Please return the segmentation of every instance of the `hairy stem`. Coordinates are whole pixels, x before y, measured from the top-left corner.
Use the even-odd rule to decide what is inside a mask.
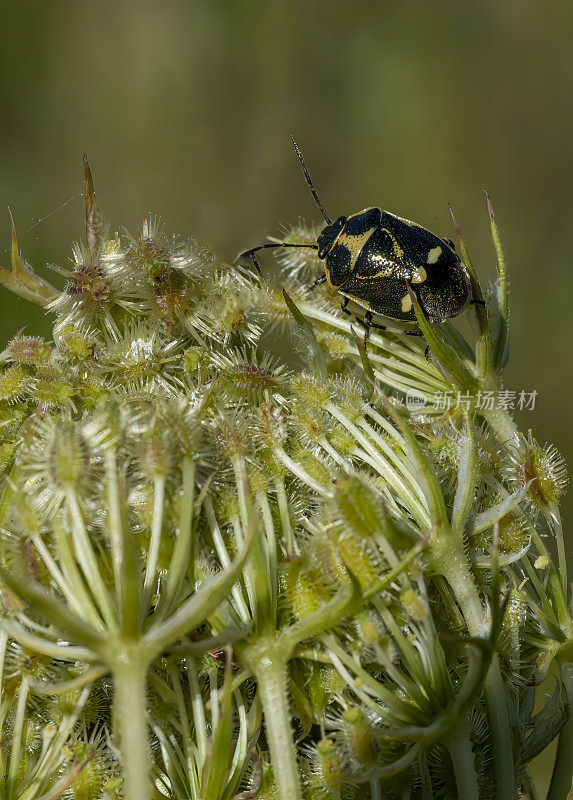
[[[115,664],[113,669],[114,689],[114,716],[119,733],[125,783],[125,800],[151,800],[152,792],[150,776],[149,749],[146,710],[146,667],[136,655]]]
[[[515,800],[513,757],[510,729],[505,691],[497,657],[493,657],[485,683],[485,692],[492,731],[497,791],[497,800]],[[436,566],[449,583],[465,618],[470,635],[483,638],[487,631],[483,608],[466,558],[462,546],[451,546],[446,553],[446,549],[442,548],[442,556]]]
[[[479,413],[491,426],[498,440],[503,444],[510,444],[516,440],[518,431],[514,421],[507,411],[495,408],[493,409],[480,409]]]
[[[470,738],[470,726],[465,718],[456,728],[454,734],[449,738],[447,745],[452,761],[456,782],[457,796],[466,800],[479,800],[479,793],[475,765],[475,761]]]
[[[21,767],[21,758],[24,732],[26,707],[29,691],[29,681],[27,677],[23,677],[18,693],[18,698],[14,718],[12,740],[12,751],[10,755],[10,759],[8,773],[8,789],[9,795],[16,792],[16,780],[19,768]]]
[[[301,788],[291,722],[292,716],[288,702],[287,679],[287,661],[271,642],[267,647],[256,646],[249,649],[247,660],[249,667],[255,674],[264,715],[266,736],[269,748],[274,777],[281,800],[302,800]]]

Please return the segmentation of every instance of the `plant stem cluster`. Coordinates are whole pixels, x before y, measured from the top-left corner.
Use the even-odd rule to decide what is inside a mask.
[[[139,236],[109,235],[103,225],[86,161],[86,243],[76,247],[62,290],[40,279],[22,258],[13,227],[11,270],[0,271],[0,282],[54,315],[52,341],[18,333],[0,355],[0,526],[2,606],[0,625],[0,795],[7,800],[152,800],[329,800],[524,797],[531,791],[528,765],[554,738],[560,738],[548,800],[565,800],[571,783],[573,621],[559,503],[567,477],[558,451],[518,432],[508,410],[479,408],[478,392],[499,390],[508,352],[508,279],[495,219],[488,201],[499,279],[474,310],[476,336],[469,342],[453,324],[431,326],[411,295],[423,341],[397,333],[372,334],[366,351],[331,288],[308,289],[321,267],[313,251],[281,251],[283,274],[273,283],[244,266],[221,263],[205,246],[166,235],[160,220],[146,219]],[[464,406],[440,411],[432,401],[439,394],[459,392],[469,399]],[[556,681],[553,693],[534,709],[536,688],[551,671]],[[464,240],[456,225],[461,254],[471,273],[476,300],[483,298]],[[311,242],[315,233],[299,225],[283,241]],[[413,391],[427,403],[410,411],[404,398]]]

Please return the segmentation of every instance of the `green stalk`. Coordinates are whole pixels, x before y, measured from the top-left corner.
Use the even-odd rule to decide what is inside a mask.
[[[472,749],[470,737],[470,729],[467,719],[463,719],[456,728],[454,734],[447,740],[447,745],[452,761],[456,782],[457,796],[466,800],[479,800],[479,794],[475,764],[475,759]]]
[[[454,535],[459,541],[463,542],[464,530],[475,499],[475,490],[478,480],[479,460],[474,428],[470,417],[467,413],[466,418],[467,441],[460,456],[458,485],[453,505],[452,518],[452,527]]]
[[[271,599],[271,586],[269,582],[269,563],[260,526],[256,525],[256,532],[249,560],[244,572],[244,577],[251,605],[251,610],[254,618],[257,631],[274,629],[275,625],[274,611]],[[244,460],[238,457],[234,457],[233,462],[241,519],[242,528],[246,533],[253,525],[253,507],[249,489]]]
[[[250,552],[254,539],[253,531],[249,531],[247,540],[242,550],[236,558],[229,566],[218,573],[205,579],[197,590],[183,602],[171,616],[159,624],[153,625],[146,633],[144,639],[144,646],[149,660],[161,654],[164,649],[193,629],[201,625],[218,607],[228,596],[242,571],[245,562]]]
[[[267,555],[267,564],[266,569],[268,573],[268,580],[273,621],[276,617],[277,597],[277,566],[278,562],[277,549],[277,542],[272,513],[267,494],[261,491],[257,495],[257,501],[259,505],[265,536],[265,548]]]
[[[262,706],[267,742],[270,751],[273,774],[277,787],[277,796],[282,800],[302,800],[302,793],[292,729],[292,716],[288,700],[288,653],[274,639],[260,638],[256,643],[244,649],[240,655],[244,664],[255,677]]]
[[[151,800],[152,792],[146,710],[146,677],[147,665],[141,662],[141,657],[136,653],[131,657],[120,659],[113,665],[114,695],[113,707],[115,723],[119,734],[124,774],[124,792],[125,800]]]
[[[287,496],[284,483],[281,477],[277,476],[274,481],[276,490],[280,516],[282,533],[286,555],[291,556],[294,552],[294,535],[291,522]]]
[[[401,476],[397,474],[388,461],[381,458],[380,451],[383,449],[378,441],[374,443],[341,411],[332,403],[327,403],[324,408],[350,433],[360,446],[364,448],[365,456],[361,456],[394,488],[397,494],[401,496],[404,501],[409,503],[409,509],[422,529],[428,524],[427,513],[420,501],[413,492],[409,490]],[[364,457],[369,455],[370,459]]]
[[[109,630],[117,631],[118,626],[108,589],[101,574],[99,566],[77,497],[73,489],[69,489],[66,496],[71,525],[72,537],[75,549],[75,556],[82,570],[87,583],[92,589],[93,594],[101,611]]]
[[[42,783],[56,770],[60,761],[62,751],[91,691],[91,685],[84,686],[72,711],[64,715],[62,720],[54,737],[43,751],[43,755],[36,769],[35,774],[22,793],[18,795],[18,800],[39,800],[37,792]],[[46,800],[52,796],[55,800],[60,797],[66,787],[70,785],[71,779],[85,767],[85,762],[76,764],[62,779],[61,783],[57,784],[42,797]],[[56,790],[59,784],[61,791]]]
[[[553,503],[548,512],[545,512],[545,517],[549,528],[554,534],[557,546],[558,568],[562,592],[565,599],[568,593],[567,590],[568,585],[567,574],[567,557],[560,512],[559,507],[557,503]],[[569,616],[566,611],[566,618]]]
[[[371,800],[382,800],[382,795],[380,787],[378,781],[371,781],[370,784]]]
[[[288,701],[287,675],[287,658],[279,650],[275,643],[263,640],[244,651],[245,662],[256,678],[264,716],[266,737],[270,752],[273,773],[277,788],[277,796],[284,800],[302,800],[302,795],[291,721],[292,716]]]
[[[193,524],[195,465],[194,461],[190,459],[185,459],[182,466],[183,487],[181,508],[179,518],[178,532],[170,562],[165,588],[162,594],[162,607],[168,611],[172,611],[172,606],[183,583],[189,568],[194,576]]]
[[[494,658],[489,669],[484,688],[492,731],[497,791],[497,800],[515,800],[513,756],[506,697],[498,660]],[[462,547],[456,546],[448,536],[437,558],[434,554],[434,566],[446,578],[452,589],[466,621],[470,635],[483,638],[487,631],[481,602]]]
[[[23,741],[23,734],[25,722],[25,715],[26,707],[29,691],[29,681],[27,677],[23,677],[19,688],[14,719],[12,735],[12,750],[10,756],[10,760],[8,774],[8,797],[16,793],[16,780],[18,771],[21,767],[21,756]]]
[[[502,444],[511,444],[517,437],[518,432],[514,421],[506,410],[495,408],[489,410],[482,408],[477,410],[477,413],[489,423],[493,430],[498,441]],[[487,386],[485,388],[495,390],[496,386]]]
[[[211,499],[207,497],[204,504],[214,545],[217,555],[221,562],[223,568],[227,569],[231,563],[231,560],[226,547],[216,518]],[[235,608],[241,619],[246,624],[250,623],[251,619],[250,612],[244,599],[240,584],[235,583],[230,591],[234,601]]]
[[[559,736],[556,757],[549,789],[546,800],[567,800],[573,787],[573,713],[569,717]],[[561,677],[567,697],[569,708],[573,708],[573,663],[564,662],[560,666]]]
[[[153,514],[150,542],[149,547],[144,582],[144,593],[149,597],[153,586],[157,566],[162,535],[164,503],[165,483],[165,479],[162,475],[154,480],[154,491]]]
[[[498,660],[494,657],[485,682],[485,693],[492,731],[496,782],[499,800],[514,800],[515,796],[514,777],[514,760],[512,748],[511,735],[505,690]]]
[[[273,450],[274,454],[280,462],[302,482],[314,490],[320,497],[330,497],[332,492],[326,489],[306,472],[302,466],[290,458],[283,448],[277,445]]]
[[[199,684],[196,666],[192,658],[186,659],[187,671],[187,675],[191,697],[191,706],[193,718],[196,742],[195,743],[198,754],[198,762],[202,767],[206,760],[208,749],[207,726],[206,722],[204,705]]]
[[[92,663],[98,659],[94,651],[90,648],[80,646],[60,645],[55,643],[42,635],[36,635],[31,633],[19,623],[8,620],[3,620],[2,627],[5,632],[25,647],[29,648],[35,652],[56,659],[61,659],[65,661],[71,661],[75,660],[87,663]]]
[[[81,575],[74,555],[69,545],[70,536],[59,519],[54,519],[54,535],[61,573],[64,579],[64,583],[58,583],[61,592],[72,611],[85,620],[95,628],[103,629],[103,622],[93,602],[92,597],[85,586],[84,580]]]
[[[108,524],[107,528],[110,539],[113,569],[114,573],[116,598],[118,607],[121,606],[121,594],[120,590],[123,561],[125,556],[124,549],[124,534],[122,514],[122,506],[120,498],[120,489],[115,448],[107,447],[105,454],[106,492],[109,505],[108,510]]]

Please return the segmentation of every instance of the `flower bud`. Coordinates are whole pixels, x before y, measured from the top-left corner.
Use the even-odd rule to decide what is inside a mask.
[[[66,423],[62,422],[53,429],[45,451],[46,465],[51,478],[55,485],[61,488],[74,488],[83,481],[88,472],[90,464],[90,453],[83,435],[73,423]]]
[[[94,333],[88,330],[84,330],[78,329],[76,325],[69,324],[62,327],[58,333],[56,342],[58,352],[66,363],[75,365],[84,363],[93,357],[96,338]]]
[[[6,368],[0,372],[0,400],[5,400],[12,403],[22,398],[27,394],[30,394],[34,385],[34,380],[20,365],[14,365]]]
[[[326,350],[329,355],[334,359],[342,359],[352,352],[348,338],[340,334],[335,333],[331,331],[324,331],[317,334],[317,340]]]
[[[18,335],[9,342],[4,355],[10,360],[21,364],[40,365],[44,364],[50,360],[51,356],[51,348],[44,340],[39,337]]]
[[[377,750],[376,741],[373,728],[363,711],[359,708],[355,706],[351,706],[342,713],[342,731],[344,735],[344,740],[352,757],[358,760],[362,768],[375,763],[377,759]]]
[[[97,746],[85,741],[78,740],[69,745],[73,761],[82,765],[80,770],[74,775],[70,785],[71,796],[76,800],[92,800],[101,796],[107,781],[111,778],[112,774],[106,761],[102,743]]]
[[[272,403],[265,403],[258,408],[256,420],[257,424],[257,435],[263,445],[271,450],[277,447],[281,447],[287,439],[288,431],[287,424],[284,413],[279,406]]]
[[[314,777],[321,785],[331,789],[335,789],[341,786],[349,766],[347,757],[341,753],[332,740],[326,738],[319,741],[316,747],[316,751],[313,765],[315,774]]]
[[[512,464],[508,471],[510,479],[517,488],[521,488],[530,483],[528,495],[533,506],[546,511],[550,506],[558,503],[566,488],[568,479],[565,463],[563,458],[554,446],[550,445],[540,446],[534,438],[530,430],[527,438],[521,436],[520,447],[514,450],[512,457]]]
[[[403,591],[400,595],[400,601],[413,620],[417,622],[422,622],[428,618],[429,610],[426,600],[414,588],[410,588]]]
[[[152,481],[165,478],[169,472],[171,457],[169,449],[165,441],[155,438],[144,443],[140,455],[140,462],[143,473],[148,479]]]
[[[295,376],[291,381],[291,389],[293,396],[301,406],[314,410],[319,410],[330,398],[330,393],[327,384],[318,378],[307,373],[302,373]]]

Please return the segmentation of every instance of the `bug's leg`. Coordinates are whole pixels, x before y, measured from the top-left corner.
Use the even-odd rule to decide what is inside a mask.
[[[388,330],[388,326],[377,323],[371,321],[369,326],[378,330]],[[367,312],[371,314],[370,315],[372,318],[371,312]]]
[[[360,324],[365,327],[364,342],[365,347],[369,337],[369,332],[371,324],[372,316],[371,312],[366,312],[364,319],[361,318],[357,315],[349,311],[347,307],[349,302],[348,298],[344,297],[341,301],[341,305],[340,306],[342,311],[349,316],[353,317]]]
[[[486,302],[483,300],[479,300],[473,299],[470,301],[470,305],[475,305],[486,306]]]
[[[252,253],[251,252],[251,257],[253,265],[255,268],[259,276],[262,278],[262,272],[259,264],[254,254]]]
[[[347,307],[349,302],[348,298],[344,297],[341,301],[340,307],[342,311],[346,314],[350,316],[355,316],[349,311]]]
[[[326,275],[324,274],[320,276],[310,285],[309,289],[312,290],[317,286],[322,284],[326,282]]]
[[[365,328],[365,334],[364,343],[368,340],[370,324],[366,319],[366,314],[364,320],[356,314],[349,311],[347,307],[349,302],[349,299],[345,297],[341,301],[340,307],[343,312],[349,316],[353,318],[361,325]],[[367,312],[368,314],[371,312]],[[371,313],[370,316],[371,319]]]
[[[430,348],[428,344],[425,349],[425,353],[424,353],[426,361],[429,363],[431,363],[430,354]]]
[[[398,328],[389,328],[388,326],[373,322],[370,322],[369,327],[374,328],[377,330],[386,330],[392,333],[400,333],[400,334],[413,336],[422,337],[423,335],[421,331],[409,330]]]
[[[363,324],[365,328],[364,339],[364,346],[365,350],[368,341],[373,317],[371,312],[367,311],[364,316]]]

